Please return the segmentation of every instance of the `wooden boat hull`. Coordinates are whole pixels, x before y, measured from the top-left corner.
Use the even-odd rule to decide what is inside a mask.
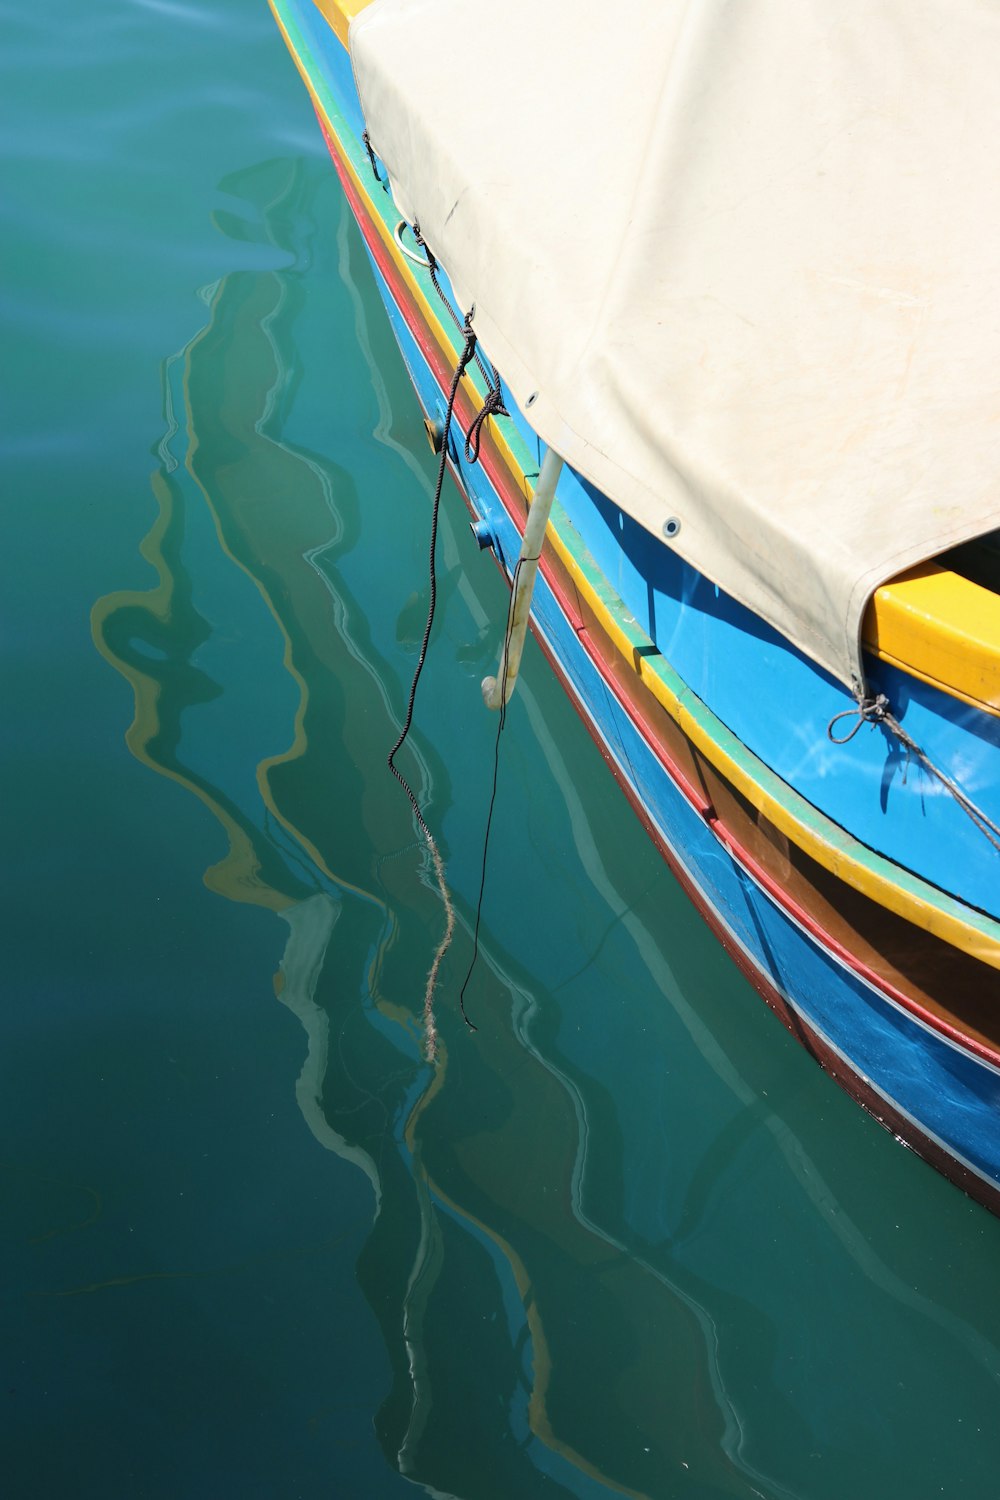
[[[987,1012],[998,989],[990,922],[968,937],[958,952],[948,946],[948,922],[917,927],[882,907],[853,881],[790,846],[720,767],[754,759],[739,744],[722,746],[727,732],[706,713],[690,733],[691,710],[669,714],[592,601],[611,589],[563,518],[559,544],[544,553],[532,613],[537,639],[616,777],[681,883],[733,958],[788,1029],[839,1084],[906,1144],[993,1211],[1000,1212],[1000,1054]],[[313,90],[321,126],[371,258],[378,287],[420,402],[432,424],[441,416],[454,368],[445,339],[401,252],[386,234],[382,189],[359,174],[357,127],[348,98],[340,115]],[[488,433],[478,465],[468,465],[455,447],[450,464],[474,517],[488,522],[495,554],[509,579],[527,512],[531,476],[513,473],[495,436]],[[959,1020],[921,984],[920,966],[947,971],[950,963],[968,1003]],[[275,11],[307,82],[312,83],[306,41],[293,35],[295,4],[274,0]],[[475,413],[475,392],[461,392],[455,415],[464,430]],[[724,753],[705,756],[706,732]],[[976,1011],[977,986],[983,988],[984,1014]]]

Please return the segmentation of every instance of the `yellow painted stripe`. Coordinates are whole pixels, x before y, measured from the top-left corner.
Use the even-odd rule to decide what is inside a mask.
[[[660,704],[707,760],[771,823],[823,868],[888,910],[996,968],[1000,968],[1000,939],[969,923],[962,915],[962,903],[937,894],[923,881],[876,855],[878,864],[895,873],[890,876],[852,854],[850,846],[858,842],[820,813],[817,820],[826,823],[829,833],[804,824],[785,800],[768,791],[706,728],[684,699],[698,703],[693,694],[675,693],[656,670],[655,657],[638,656],[638,674]],[[556,534],[551,536],[552,545],[624,659],[632,666],[635,660],[634,643],[606,608]]]
[[[348,48],[348,35],[350,24],[354,17],[370,4],[372,0],[314,0],[315,5],[331,27],[344,47]]]
[[[698,750],[759,812],[821,866],[886,909],[992,966],[1000,969],[1000,927],[990,919],[981,917],[974,923],[963,916],[967,908],[909,872],[867,849],[781,781],[781,796],[768,790],[739,757],[731,755],[704,721],[705,707],[688,690],[675,691],[656,668],[658,657],[636,653],[637,639],[628,634],[579,564],[552,521],[545,537],[629,668],[634,671]],[[337,127],[325,109],[276,11],[275,16],[316,108],[333,139],[341,145],[341,159],[358,192],[370,206],[372,222],[406,282],[418,310],[442,354],[454,363],[456,349],[395,243],[391,227],[384,220],[363,179],[357,173]],[[513,481],[530,502],[531,487],[497,423],[491,423],[498,454]],[[808,810],[809,824],[795,813],[795,801]],[[864,849],[868,859],[858,858],[851,849]],[[742,747],[747,760],[757,759]]]
[[[951,571],[930,563],[914,569],[878,589],[865,617],[863,635],[866,646],[882,659],[972,705],[1000,715],[1000,597]]]

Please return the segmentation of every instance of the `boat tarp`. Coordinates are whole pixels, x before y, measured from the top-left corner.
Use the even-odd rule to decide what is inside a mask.
[[[576,0],[377,0],[351,24],[351,54],[371,142],[387,168],[400,214],[420,227],[533,428],[585,476],[657,537],[677,527],[670,546],[845,683],[861,681],[859,635],[865,605],[878,584],[950,546],[1000,525],[1000,2],[961,0],[618,0],[614,6],[584,7]]]

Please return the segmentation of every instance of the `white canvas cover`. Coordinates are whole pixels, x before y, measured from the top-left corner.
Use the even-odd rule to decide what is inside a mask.
[[[656,535],[677,517],[676,550],[847,684],[860,675],[858,635],[865,604],[877,584],[952,544],[1000,525],[1000,4],[990,0],[618,0],[601,8],[570,0],[376,0],[350,28],[355,71],[372,143],[388,169],[401,213],[421,226],[521,407],[543,439]]]

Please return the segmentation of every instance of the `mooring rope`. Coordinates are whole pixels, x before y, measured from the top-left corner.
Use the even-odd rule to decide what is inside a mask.
[[[436,1060],[438,1036],[434,1012],[434,1000],[441,964],[452,942],[456,919],[440,851],[410,784],[395,763],[395,757],[410,733],[418,684],[424,667],[437,604],[436,545],[442,492],[449,454],[449,439],[459,387],[468,365],[475,361],[487,387],[487,395],[465,433],[464,452],[468,464],[478,461],[483,428],[491,415],[509,415],[503,403],[499,373],[490,362],[489,370],[477,348],[477,337],[472,325],[474,306],[462,322],[437,279],[437,261],[421,235],[418,224],[413,226],[414,238],[426,255],[431,282],[465,342],[453,375],[440,438],[439,463],[433,499],[429,555],[429,607],[419,654],[413,675],[403,727],[387,759],[388,766],[406,794],[429,853],[446,917],[445,929],[426,978],[423,1009],[425,1053],[429,1062]],[[493,793],[487,825],[487,841],[496,792],[497,767],[495,758]],[[477,1030],[465,1013],[463,984],[459,1007],[469,1030]],[[380,182],[373,152],[366,135],[365,142],[376,178]],[[477,911],[474,963],[478,945],[479,915]],[[497,744],[504,717],[502,712]],[[485,879],[485,850],[482,883]]]
[[[474,1031],[478,1029],[468,1017],[465,1005],[465,993],[477,961],[479,952],[479,937],[486,877],[488,852],[493,815],[497,792],[501,736],[506,722],[507,702],[505,695],[501,697],[495,741],[492,786],[483,844],[481,874],[474,929],[473,954],[460,991],[459,1002],[462,1017],[468,1027]],[[502,650],[498,680],[503,684],[506,680],[508,653],[514,622],[514,606],[519,572],[523,563],[540,560],[540,556],[533,558],[522,556],[518,559],[512,579],[511,598]]]
[[[377,183],[384,189],[385,185],[378,169],[376,157],[371,143],[369,134],[366,129],[362,135],[362,141],[365,147],[370,163],[372,172]]]
[[[827,727],[828,738],[833,744],[844,745],[851,741],[864,723],[885,726],[890,732],[920,764],[944,786],[977,828],[996,850],[1000,853],[1000,827],[987,816],[959,786],[956,782],[936,765],[903,727],[891,711],[888,698],[883,694],[859,697],[857,705],[834,716]],[[841,736],[834,733],[834,727],[839,721],[856,716],[856,721],[847,733]]]
[[[465,343],[454,372],[449,393],[437,477],[433,499],[429,554],[429,606],[421,645],[411,684],[404,722],[399,735],[387,758],[388,767],[406,794],[430,854],[437,884],[446,915],[445,931],[436,951],[426,980],[423,1010],[425,1053],[429,1062],[435,1062],[437,1051],[437,1033],[433,1003],[440,967],[452,940],[456,918],[445,875],[444,863],[436,841],[426,821],[418,800],[406,778],[395,764],[395,757],[408,736],[412,723],[417,689],[424,666],[435,614],[437,597],[436,548],[441,499],[448,455],[448,440],[457,394],[463,374],[475,352],[476,336],[467,317],[463,330]]]
[[[491,361],[488,368],[477,348],[474,352],[475,362],[488,388],[488,394],[482,408],[474,419],[465,435],[465,452],[468,463],[478,460],[479,450],[479,434],[486,417],[493,415],[510,415],[502,400],[500,375]],[[414,239],[427,258],[427,269],[434,289],[457,330],[464,335],[465,327],[475,317],[475,305],[471,309],[464,325],[438,279],[439,264],[421,232],[418,222],[412,225]],[[474,452],[469,448],[474,432],[475,436]]]

